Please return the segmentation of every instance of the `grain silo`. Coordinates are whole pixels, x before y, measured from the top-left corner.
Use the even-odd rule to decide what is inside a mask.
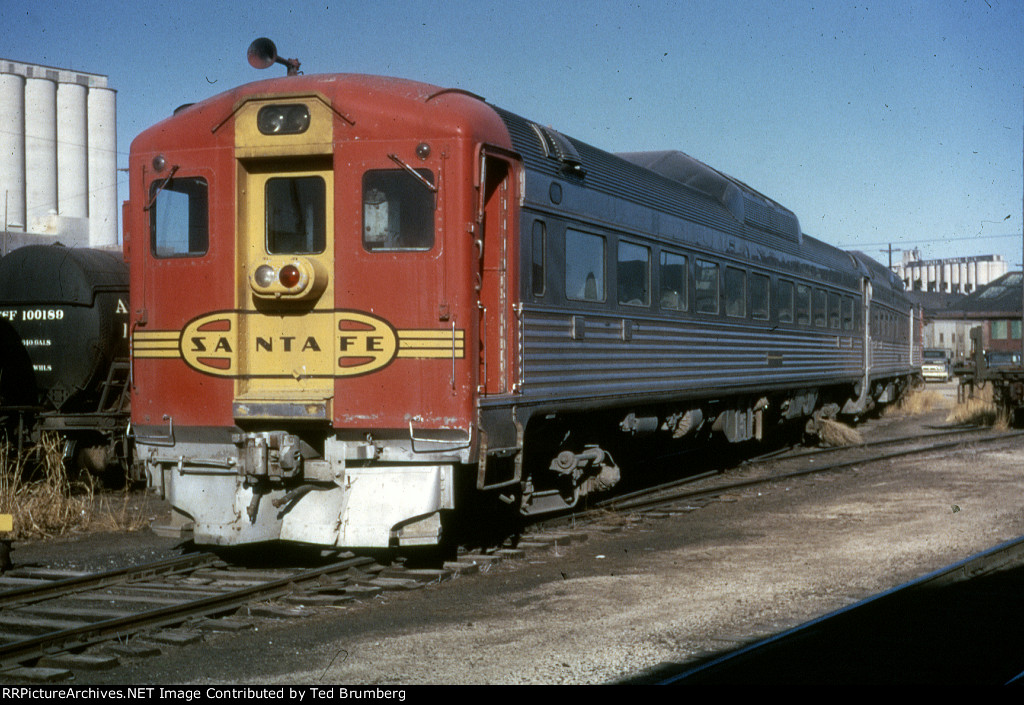
[[[0,125],[6,126],[0,133],[0,215],[3,219],[3,253],[24,244],[58,241],[68,246],[117,248],[116,94],[102,75],[0,59]]]

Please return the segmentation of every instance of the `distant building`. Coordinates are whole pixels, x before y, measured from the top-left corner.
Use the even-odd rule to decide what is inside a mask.
[[[941,295],[916,292],[909,294],[922,304],[925,312],[924,347],[942,347],[952,352],[955,357],[963,358],[970,354],[969,329],[982,326],[982,344],[985,351],[1017,353],[1021,350],[1022,272],[1010,272],[966,296],[949,297],[944,300],[934,298]]]
[[[924,348],[942,348],[948,351],[954,359],[962,359],[970,353],[969,329],[978,324],[964,319],[958,308],[956,313],[951,313],[954,306],[964,299],[966,295],[937,292],[911,291],[906,293],[915,305],[921,307],[923,315],[922,344]]]
[[[59,241],[68,246],[117,247],[116,92],[107,86],[107,76],[0,59],[0,215],[3,219],[0,246],[4,253],[24,244]]]
[[[893,270],[903,281],[907,291],[935,292],[957,294],[968,294],[1006,274],[1009,264],[999,255],[987,255],[927,260],[921,260],[919,250],[915,249],[904,252],[902,262],[893,265]]]

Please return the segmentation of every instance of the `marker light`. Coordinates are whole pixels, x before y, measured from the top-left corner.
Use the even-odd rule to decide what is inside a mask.
[[[249,272],[248,280],[254,299],[266,302],[274,301],[279,303],[316,301],[327,287],[329,278],[327,266],[315,258],[297,257],[269,257]]]
[[[256,270],[254,274],[254,278],[257,284],[262,287],[268,287],[274,281],[276,272],[270,265],[261,265]]]
[[[291,288],[295,286],[300,282],[301,276],[300,270],[294,264],[289,264],[282,267],[279,276],[279,280],[284,287]]]

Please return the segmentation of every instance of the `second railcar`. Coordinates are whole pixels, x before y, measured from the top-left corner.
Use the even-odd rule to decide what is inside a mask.
[[[0,261],[0,345],[4,350],[0,368],[0,412],[9,433],[18,433],[19,444],[36,440],[41,432],[52,431],[62,435],[69,461],[95,473],[116,466],[120,472],[128,468],[129,449],[126,435],[129,415],[128,384],[129,360],[128,311],[128,269],[118,253],[84,248],[69,248],[59,245],[31,245],[14,250]]]
[[[437,543],[460,489],[501,496],[527,514],[557,510],[618,482],[617,450],[639,435],[659,432],[679,438],[717,432],[736,442],[762,436],[771,425],[821,414],[861,413],[912,374],[911,348],[899,340],[908,330],[895,322],[879,340],[875,313],[910,322],[896,284],[862,256],[844,253],[803,234],[795,215],[770,198],[680,153],[612,155],[488,104],[473,94],[397,79],[351,75],[313,75],[250,83],[186,108],[139,136],[132,145],[125,251],[131,265],[134,398],[132,408],[139,462],[201,543],[229,544],[278,539],[342,546],[397,546]]]

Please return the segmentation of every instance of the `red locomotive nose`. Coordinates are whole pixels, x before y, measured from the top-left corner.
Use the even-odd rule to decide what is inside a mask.
[[[295,266],[290,264],[285,266],[280,270],[279,279],[281,284],[288,288],[292,288],[298,284],[300,280],[300,270]]]

